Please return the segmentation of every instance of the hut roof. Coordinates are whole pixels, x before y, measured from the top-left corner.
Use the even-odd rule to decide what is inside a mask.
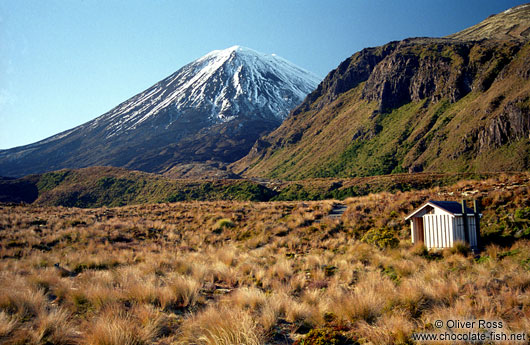
[[[462,204],[455,201],[441,201],[429,200],[429,201],[414,211],[404,219],[408,220],[427,206],[436,207],[442,209],[447,212],[453,215],[458,215],[462,214]],[[466,213],[474,213],[474,210],[466,206]]]

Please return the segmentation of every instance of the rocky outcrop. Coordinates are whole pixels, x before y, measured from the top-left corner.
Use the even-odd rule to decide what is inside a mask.
[[[478,144],[479,152],[483,152],[489,149],[499,147],[509,142],[524,138],[530,139],[530,98],[518,99],[507,103],[500,115],[492,119],[489,126],[482,128],[478,134]]]
[[[309,110],[317,111],[334,100],[340,95],[356,87],[361,83],[366,82],[361,96],[366,100],[378,102],[380,112],[388,111],[409,102],[426,99],[435,103],[441,99],[448,99],[454,103],[475,89],[485,92],[501,71],[511,61],[524,43],[514,41],[502,42],[499,50],[499,42],[464,42],[448,39],[415,38],[387,44],[381,47],[364,49],[341,63],[335,70],[331,71],[314,92],[308,95],[304,102],[293,111],[293,116]]]
[[[393,52],[398,42],[392,42],[381,47],[364,49],[344,61],[335,69],[331,71],[325,79],[321,82],[316,90],[309,94],[306,98],[293,112],[294,116],[310,109],[319,109],[324,105],[329,103],[336,99],[339,95],[349,91],[368,79],[372,73],[374,68],[386,57]],[[318,104],[312,104],[319,99]]]
[[[522,44],[513,42],[504,42],[502,51],[495,43],[485,42],[481,44],[466,42],[459,42],[443,39],[411,39],[401,42],[392,53],[385,58],[376,66],[366,82],[362,95],[364,99],[378,102],[380,112],[391,110],[409,102],[426,99],[430,102],[435,103],[442,99],[447,99],[452,103],[456,102],[475,89],[486,91],[501,71],[515,56]]]
[[[435,102],[447,96],[453,103],[471,91],[471,79],[465,68],[455,68],[455,59],[464,57],[456,53],[452,56],[444,57],[438,56],[440,51],[448,50],[452,52],[466,52],[467,47],[448,43],[437,43],[433,39],[433,43],[414,43],[414,39],[401,43],[393,53],[377,65],[367,82],[363,91],[363,98],[372,101],[378,101],[380,111],[390,110],[412,101],[417,101],[427,98]]]

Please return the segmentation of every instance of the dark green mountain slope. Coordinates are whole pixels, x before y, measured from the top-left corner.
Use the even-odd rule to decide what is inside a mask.
[[[346,60],[333,70],[277,130],[257,141],[248,155],[231,166],[234,171],[243,175],[291,179],[337,176],[366,176],[410,171],[449,172],[476,172],[526,170],[530,167],[530,46],[527,39],[530,6],[523,5],[489,18],[479,25],[447,38],[414,38],[362,50]]]

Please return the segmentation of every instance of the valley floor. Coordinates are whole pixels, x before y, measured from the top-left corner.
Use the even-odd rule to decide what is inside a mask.
[[[327,217],[338,201],[284,202],[190,202],[90,209],[10,205],[0,205],[0,344],[276,344],[411,344],[413,333],[435,331],[435,320],[502,320],[504,332],[524,332],[530,329],[530,195],[529,175],[497,177],[481,181],[463,181],[451,186],[411,192],[382,193],[344,200],[348,207],[341,219]],[[410,244],[409,227],[402,217],[429,199],[458,199],[464,195],[482,198],[484,251],[476,258],[462,246],[437,253]]]

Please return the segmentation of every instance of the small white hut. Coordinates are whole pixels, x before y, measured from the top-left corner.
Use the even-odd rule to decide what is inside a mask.
[[[427,249],[440,249],[450,247],[457,241],[463,241],[474,249],[478,248],[480,232],[480,211],[477,201],[474,201],[475,210],[471,209],[466,206],[463,200],[461,204],[453,201],[436,201],[430,200],[405,218],[405,220],[411,220],[411,231],[412,243],[423,242]]]

